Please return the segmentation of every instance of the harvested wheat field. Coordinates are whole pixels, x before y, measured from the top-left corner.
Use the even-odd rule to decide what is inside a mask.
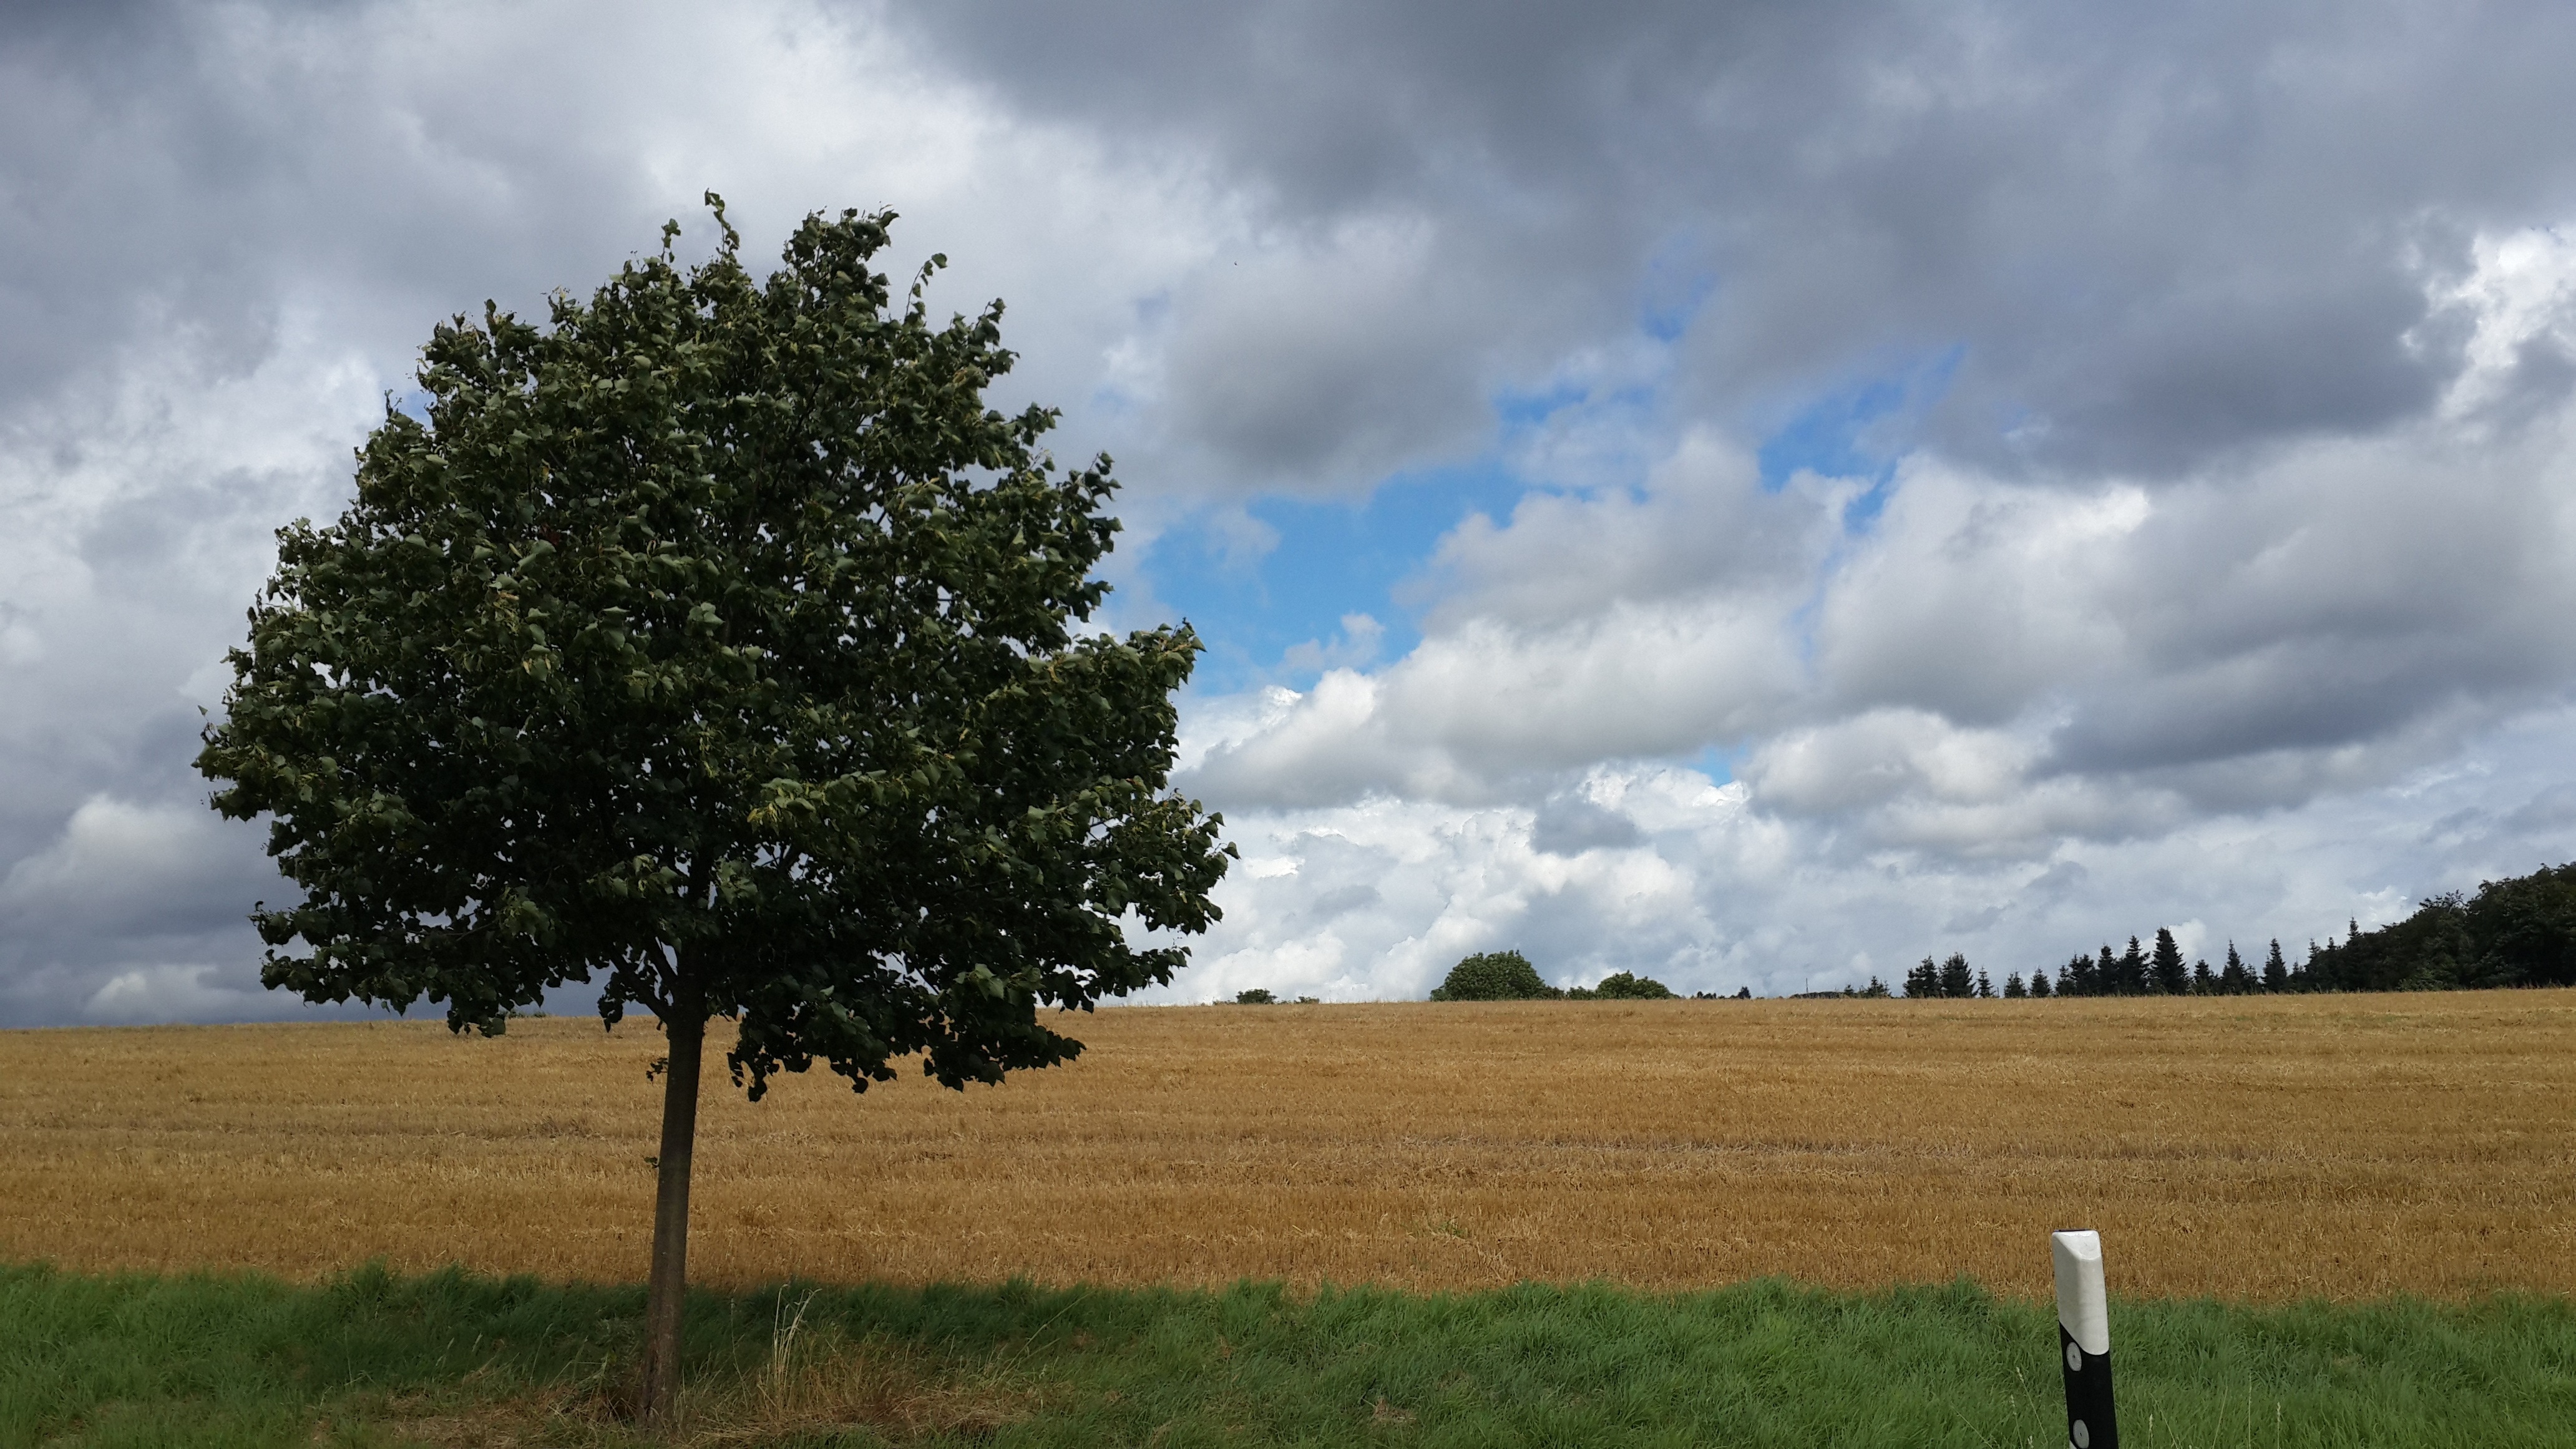
[[[1124,1009],[1078,1020],[1083,1060],[960,1096],[913,1078],[857,1096],[818,1070],[752,1106],[712,1072],[698,1158],[693,1277],[737,1285],[781,1278],[1206,1284],[1252,1278],[1436,1288],[1599,1278],[1652,1289],[1712,1285],[1773,1273],[1844,1288],[1970,1275],[2008,1294],[2045,1291],[2047,1229],[2087,1224],[2104,1230],[2115,1292],[2257,1300],[2576,1288],[2576,992],[2531,992],[2188,1001],[1510,1003]],[[71,1268],[251,1266],[306,1278],[367,1260],[631,1281],[645,1269],[658,1093],[644,1078],[660,1040],[648,1021],[605,1035],[595,1020],[524,1020],[494,1041],[415,1023],[0,1032],[0,1260],[49,1259]]]

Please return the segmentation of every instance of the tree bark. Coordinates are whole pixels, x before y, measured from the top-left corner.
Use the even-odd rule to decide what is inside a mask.
[[[639,1401],[640,1417],[651,1426],[669,1427],[677,1407],[685,1286],[691,1171],[706,1014],[693,993],[675,992],[674,1015],[663,1023],[668,1049],[653,1242]]]

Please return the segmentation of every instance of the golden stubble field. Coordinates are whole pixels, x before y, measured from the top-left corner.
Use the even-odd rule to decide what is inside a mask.
[[[1844,1288],[1971,1275],[2009,1294],[2045,1292],[2049,1228],[2100,1227],[2116,1292],[2261,1300],[2576,1287],[2576,991],[2200,1001],[1559,1003],[1123,1009],[1076,1021],[1091,1050],[1080,1062],[960,1096],[912,1077],[858,1097],[818,1070],[749,1105],[712,1070],[698,1158],[693,1277],[733,1286],[780,1278],[1209,1284],[1244,1278],[1456,1288],[1597,1277],[1652,1289],[1712,1285],[1773,1273]],[[246,1266],[311,1277],[379,1256],[412,1270],[450,1262],[557,1278],[640,1279],[646,1262],[658,1093],[644,1078],[660,1039],[648,1019],[606,1036],[595,1020],[525,1020],[494,1041],[415,1023],[0,1032],[0,1257],[90,1269]]]

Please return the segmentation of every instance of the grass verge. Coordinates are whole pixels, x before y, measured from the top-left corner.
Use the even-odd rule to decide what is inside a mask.
[[[1646,1295],[1595,1284],[1428,1296],[1369,1289],[1300,1294],[1254,1283],[1219,1292],[994,1287],[781,1287],[692,1299],[682,1443],[706,1445],[1479,1445],[2054,1445],[2063,1442],[2050,1310],[1961,1285],[1831,1293],[1774,1281],[1705,1292]],[[255,1275],[97,1276],[0,1267],[0,1445],[624,1445],[644,1442],[618,1414],[641,1323],[641,1291],[446,1272],[403,1278],[373,1267],[312,1287]],[[2112,1319],[2125,1444],[2156,1445],[2531,1445],[2576,1443],[2576,1304],[2505,1295],[2472,1302],[2246,1307],[2204,1302],[2118,1301]]]

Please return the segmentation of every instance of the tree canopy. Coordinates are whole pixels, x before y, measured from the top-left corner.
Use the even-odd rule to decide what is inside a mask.
[[[1557,988],[1547,984],[1523,954],[1515,950],[1468,955],[1450,970],[1442,984],[1430,993],[1431,1001],[1560,1000],[1674,1000],[1676,994],[1661,982],[1626,971],[1611,973],[1594,987]]]
[[[1185,953],[1136,929],[1195,933],[1217,918],[1207,895],[1227,863],[1216,817],[1168,791],[1178,688],[1200,645],[1185,625],[1112,636],[1079,630],[1104,599],[1093,569],[1112,544],[1109,460],[1062,473],[1036,447],[1055,414],[987,410],[982,391],[1014,361],[1000,343],[1001,305],[934,327],[922,299],[935,256],[900,305],[871,263],[893,214],[808,216],[764,283],[737,261],[738,239],[711,194],[723,243],[704,264],[684,268],[664,241],[586,299],[559,292],[542,327],[494,308],[438,327],[422,354],[419,414],[391,406],[359,454],[355,500],[334,524],[288,526],[200,763],[226,816],[269,819],[269,849],[301,898],[257,910],[266,984],[322,1001],[444,1005],[451,1028],[494,1032],[553,987],[595,980],[607,1023],[639,1004],[670,1034],[662,1207],[670,1208],[676,1122],[682,1235],[700,1030],[711,1015],[739,1023],[727,1065],[758,1099],[771,1075],[823,1062],[861,1091],[908,1055],[952,1088],[1067,1059],[1081,1049],[1038,1016],[1169,980]]]
[[[2576,984],[2576,864],[2542,868],[2528,876],[2481,882],[2474,895],[2454,891],[2423,900],[2414,915],[2368,933],[2349,928],[2345,941],[2315,949],[2300,976],[2309,990],[2350,991]]]
[[[1458,962],[1430,995],[1432,1001],[1472,1001],[1554,999],[1564,994],[1543,981],[1527,958],[1517,950],[1470,954]]]

